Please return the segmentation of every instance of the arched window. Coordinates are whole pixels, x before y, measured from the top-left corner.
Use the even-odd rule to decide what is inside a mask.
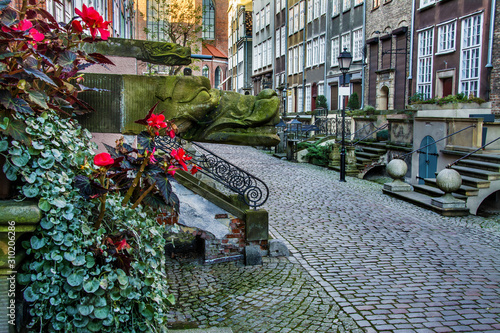
[[[214,86],[214,88],[219,89],[221,88],[219,86],[222,81],[221,70],[219,66],[215,69]]]
[[[203,0],[203,39],[215,39],[215,7],[213,1],[214,0]]]
[[[209,78],[209,67],[206,65],[205,65],[202,70],[202,75],[207,78]]]

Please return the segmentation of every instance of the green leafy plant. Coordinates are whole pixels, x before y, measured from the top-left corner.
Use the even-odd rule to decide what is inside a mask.
[[[318,95],[316,98],[316,106],[317,108],[321,108],[328,109],[327,102],[327,100],[325,96],[323,95]]]
[[[347,107],[351,109],[352,110],[356,110],[360,108],[359,98],[357,93],[355,92],[350,96]]]
[[[472,95],[468,96],[463,93],[459,93],[455,95],[450,95],[440,98],[436,98],[424,99],[424,95],[420,93],[417,93],[410,98],[411,104],[435,104],[440,106],[442,105],[456,103],[474,103],[481,104],[485,102],[483,99],[476,97]]]
[[[321,165],[328,165],[329,161],[329,155],[332,149],[332,145],[320,145],[316,143],[307,147],[308,154],[307,152],[306,157],[310,159],[313,163]]]
[[[363,109],[364,113],[368,115],[372,115],[374,114],[376,110],[375,107],[374,107],[370,105],[365,105]]]

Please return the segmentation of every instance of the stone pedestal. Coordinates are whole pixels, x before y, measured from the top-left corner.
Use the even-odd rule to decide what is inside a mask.
[[[340,159],[341,161],[340,152],[340,145],[338,144],[334,144],[333,147],[332,151],[329,156],[330,158],[329,167],[335,168],[336,167],[338,168],[340,165]]]
[[[387,164],[386,169],[387,173],[394,179],[393,182],[384,184],[384,189],[393,192],[408,192],[412,191],[412,186],[400,180],[406,175],[407,171],[407,165],[405,161],[398,159],[393,159]]]
[[[356,164],[356,160],[355,147],[353,146],[347,146],[346,149],[346,174],[357,174],[358,170]]]
[[[445,209],[463,209],[467,207],[465,201],[455,198],[451,193],[459,189],[462,183],[461,175],[455,170],[451,169],[445,169],[440,171],[436,179],[436,185],[445,193],[442,197],[438,198],[434,198],[431,200],[431,204],[437,207]]]

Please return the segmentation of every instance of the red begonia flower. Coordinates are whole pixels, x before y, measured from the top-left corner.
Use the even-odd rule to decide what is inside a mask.
[[[169,137],[173,139],[175,136],[175,132],[173,129],[168,132]]]
[[[177,167],[171,166],[170,166],[167,171],[171,176],[175,176],[175,172],[179,169]]]
[[[101,167],[105,167],[114,164],[114,162],[115,162],[113,158],[111,158],[110,154],[105,152],[99,154],[94,157],[94,163],[95,165]]]
[[[126,239],[124,239],[122,240],[114,243],[114,244],[116,247],[117,251],[120,251],[124,249],[128,249],[132,247],[127,243]]]
[[[45,35],[39,32],[36,29],[32,28],[34,29],[30,29],[29,32],[31,36],[34,40],[38,42],[42,41],[45,37]]]
[[[73,20],[72,22],[72,26],[75,31],[79,33],[82,33],[83,32],[83,28],[80,22],[80,21]]]
[[[92,7],[86,7],[86,5],[83,5],[82,10],[75,9],[76,14],[80,16],[90,30],[92,37],[95,39],[98,30],[102,39],[105,40],[110,36],[110,32],[107,30],[109,25],[110,21],[104,21],[103,17]]]
[[[190,171],[192,175],[196,174],[198,171],[202,169],[202,168],[195,165],[193,165]]]
[[[151,115],[147,120],[148,125],[151,127],[157,128],[158,129],[167,127],[167,125],[165,121],[165,116],[162,114],[157,115],[155,114],[151,114]],[[159,131],[155,131],[155,135],[159,135]]]
[[[179,148],[178,150],[174,149],[171,152],[171,156],[175,158],[182,167],[184,171],[187,171],[187,166],[185,162],[191,160],[192,158],[191,156],[187,156],[183,148]]]

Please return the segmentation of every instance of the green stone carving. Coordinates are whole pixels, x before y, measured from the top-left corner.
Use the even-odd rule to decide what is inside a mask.
[[[95,52],[110,56],[131,57],[154,64],[173,66],[183,65],[183,66],[191,64],[191,49],[188,47],[183,47],[175,43],[159,42],[117,38],[109,38],[107,42],[93,43],[86,43],[86,51],[90,53]]]

